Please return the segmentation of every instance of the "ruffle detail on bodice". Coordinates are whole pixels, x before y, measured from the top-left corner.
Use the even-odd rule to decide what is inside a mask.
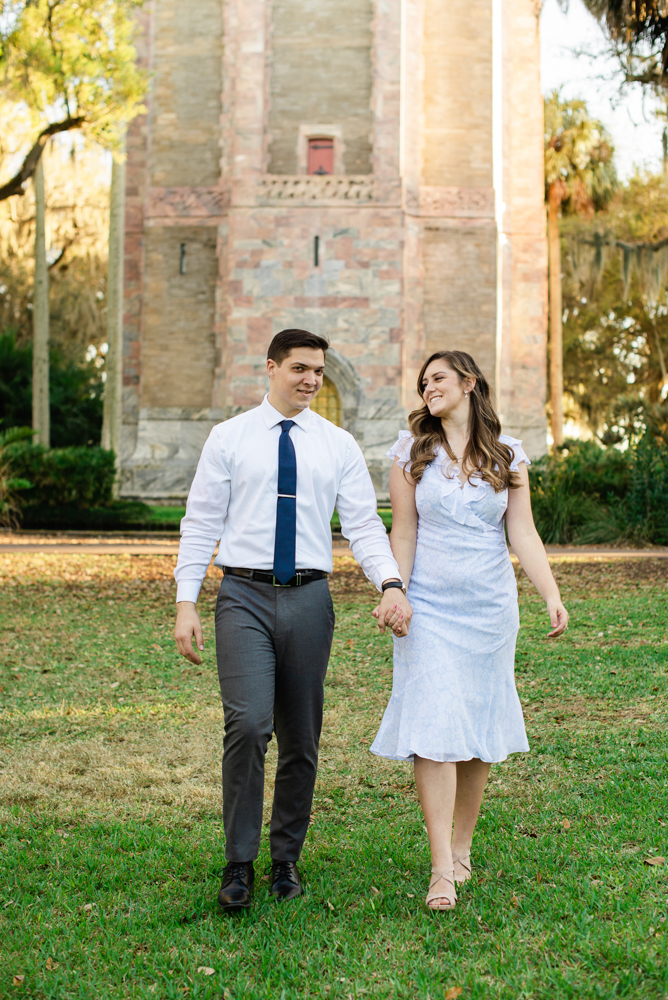
[[[507,507],[507,490],[496,494],[491,485],[481,480],[475,484],[467,480],[463,485],[457,477],[447,478],[441,474],[440,491],[440,504],[457,523],[473,528],[485,530],[493,530],[499,527]]]

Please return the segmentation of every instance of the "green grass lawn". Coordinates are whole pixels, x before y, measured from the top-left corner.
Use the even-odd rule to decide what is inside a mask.
[[[302,860],[307,896],[281,907],[270,900],[262,873],[270,860],[264,840],[254,907],[248,915],[225,917],[216,910],[217,873],[223,865],[219,782],[222,721],[212,644],[212,616],[219,575],[210,571],[201,602],[206,624],[206,659],[199,670],[176,657],[172,638],[172,557],[25,555],[0,555],[0,698],[0,998],[226,998],[230,1000],[294,1000],[363,998],[543,1000],[629,998],[650,1000],[668,997],[668,868],[655,860],[668,855],[667,704],[668,621],[666,611],[668,563],[664,560],[557,562],[554,566],[573,617],[566,639],[548,643],[541,602],[521,576],[522,621],[516,669],[532,750],[493,768],[474,847],[474,879],[462,891],[454,913],[428,913],[423,904],[429,873],[428,847],[409,766],[375,759],[368,752],[391,687],[391,641],[375,633],[368,618],[374,596],[350,560],[339,560],[332,583],[338,618],[329,676],[320,768],[311,828]],[[267,817],[272,788],[267,780]]]
[[[185,514],[185,507],[177,507],[151,506],[151,521],[159,523],[162,529],[166,529],[173,528],[178,530],[180,526],[180,522]],[[392,524],[392,513],[391,509],[380,508],[378,512],[389,532]],[[331,520],[332,528],[336,531],[340,531],[340,522],[338,512],[335,511]]]

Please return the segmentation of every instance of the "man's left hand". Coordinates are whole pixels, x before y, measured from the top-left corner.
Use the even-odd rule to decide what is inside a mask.
[[[408,635],[412,613],[412,608],[408,599],[399,588],[388,588],[383,594],[379,604],[372,613],[377,620],[380,630],[383,634],[388,626],[398,638]]]

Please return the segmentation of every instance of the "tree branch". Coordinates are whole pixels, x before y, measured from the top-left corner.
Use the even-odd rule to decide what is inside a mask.
[[[85,116],[69,117],[52,124],[42,131],[26,156],[21,166],[13,178],[0,187],[0,202],[14,195],[20,195],[24,193],[24,185],[32,176],[40,160],[47,139],[53,135],[80,127],[86,120]]]

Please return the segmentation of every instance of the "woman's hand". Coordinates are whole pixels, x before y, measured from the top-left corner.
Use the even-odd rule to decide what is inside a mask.
[[[372,614],[377,620],[380,631],[384,632],[386,627],[390,628],[395,636],[400,637],[407,635],[409,630],[412,611],[410,603],[405,595],[393,587],[385,591],[378,606],[372,610]]]
[[[569,615],[561,601],[556,599],[546,601],[547,612],[553,629],[546,638],[556,638],[564,633],[568,625]]]

